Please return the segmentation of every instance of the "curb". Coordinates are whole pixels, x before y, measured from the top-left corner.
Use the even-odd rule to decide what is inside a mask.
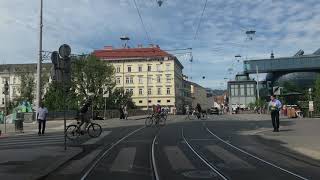
[[[42,172],[37,175],[32,176],[27,179],[43,180],[41,179],[43,179],[51,173],[55,171],[59,168],[63,166],[68,163],[71,159],[75,157],[84,151],[82,147],[80,151],[79,149],[79,152],[73,154],[64,159],[62,159],[53,163],[42,171]]]

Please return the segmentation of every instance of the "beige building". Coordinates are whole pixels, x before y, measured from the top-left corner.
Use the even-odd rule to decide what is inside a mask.
[[[112,63],[116,71],[115,75],[116,87],[125,89],[125,91],[132,93],[132,98],[136,106],[144,109],[151,108],[152,105],[160,104],[162,106],[171,108],[172,112],[175,107],[178,112],[182,111],[184,104],[185,88],[184,88],[182,71],[183,67],[182,65],[176,57],[160,49],[158,46],[154,47],[154,46],[146,48],[128,48],[114,49],[110,46],[107,46],[103,49],[94,51],[93,54],[97,57]]]

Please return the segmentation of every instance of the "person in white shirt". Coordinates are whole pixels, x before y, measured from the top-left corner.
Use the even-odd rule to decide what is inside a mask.
[[[41,134],[44,135],[46,123],[46,119],[47,117],[48,111],[46,107],[45,108],[43,103],[42,102],[38,110],[37,115],[37,119],[39,124],[38,129],[39,127],[38,135],[40,136]]]

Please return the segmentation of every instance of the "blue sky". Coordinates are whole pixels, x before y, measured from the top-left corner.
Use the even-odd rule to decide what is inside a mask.
[[[185,67],[184,73],[203,86],[222,89],[226,86],[224,78],[230,78],[227,68],[234,68],[233,74],[240,70],[242,65],[235,60],[234,55],[242,54],[242,61],[247,55],[248,59],[268,58],[272,49],[276,57],[292,55],[302,48],[308,55],[320,47],[320,3],[316,0],[307,0],[303,1],[291,0],[209,0],[203,18],[197,38],[194,38],[196,29],[204,4],[206,0],[164,0],[162,7],[158,7],[155,0],[136,0],[141,12],[147,30],[150,35],[152,42],[148,41],[135,8],[133,0],[44,0],[44,50],[56,50],[61,44],[66,43],[71,45],[74,53],[87,53],[106,45],[121,46],[119,38],[122,34],[131,37],[130,45],[134,47],[140,44],[146,46],[150,43],[158,44],[163,49],[187,48],[192,47],[194,62],[190,64],[188,55],[179,55],[178,57]],[[37,59],[38,42],[39,6],[40,0],[0,0],[0,63],[35,63]],[[252,41],[246,40],[245,30],[256,30],[256,35]],[[207,76],[203,81],[202,76]]]

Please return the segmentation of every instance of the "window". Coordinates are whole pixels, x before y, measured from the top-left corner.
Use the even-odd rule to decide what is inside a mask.
[[[138,77],[139,81],[139,84],[142,84],[143,82],[143,77],[141,76]]]
[[[130,77],[129,80],[130,84],[133,84],[133,77]]]
[[[167,100],[167,103],[170,103],[171,101],[172,100]]]
[[[148,65],[148,70],[150,73],[151,69],[151,65]]]
[[[140,105],[143,101],[141,100],[139,100]]]
[[[142,67],[143,66],[139,65],[138,70],[138,72],[142,72]]]
[[[241,86],[240,84],[240,96],[245,96],[245,87],[243,83]]]
[[[119,73],[120,73],[120,71],[121,67],[119,66],[116,67],[116,72]]]
[[[143,95],[143,89],[140,88],[139,91],[139,95]]]
[[[126,93],[130,93],[130,89],[126,89]]]
[[[132,96],[133,94],[133,89],[130,89],[129,92]]]
[[[161,83],[161,76],[159,74],[157,77],[157,83]]]
[[[157,88],[157,94],[160,95],[161,95],[161,88]]]
[[[152,94],[151,88],[148,88],[148,93],[147,91],[148,95],[150,95]]]
[[[167,88],[167,94],[168,94],[172,93],[170,92],[170,88]]]
[[[116,84],[120,84],[121,82],[121,81],[120,77],[117,77],[116,80]]]
[[[161,100],[157,100],[158,103],[161,103]]]
[[[2,104],[5,104],[5,101],[4,103],[5,99],[3,97],[2,100]]]
[[[16,77],[14,77],[13,80],[13,84],[16,84]]]
[[[152,77],[150,76],[148,76],[147,80],[149,85],[150,84],[152,83]]]
[[[128,77],[126,77],[126,84],[129,84],[130,82],[130,78]]]
[[[247,84],[247,96],[254,96],[254,84]]]
[[[171,75],[166,75],[166,80],[167,82],[171,82]]]
[[[151,103],[153,101],[149,100],[148,102]]]
[[[170,64],[166,64],[166,71],[170,71]]]
[[[238,85],[231,85],[231,96],[238,96]]]
[[[131,66],[126,67],[128,68],[128,72],[131,72]]]
[[[157,64],[157,66],[156,67],[158,72],[162,71],[161,70],[161,64]]]

